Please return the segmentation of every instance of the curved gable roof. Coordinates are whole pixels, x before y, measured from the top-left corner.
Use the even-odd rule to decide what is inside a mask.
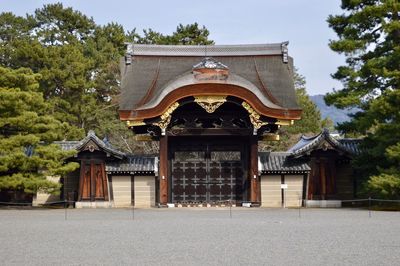
[[[300,140],[292,147],[287,151],[291,153],[291,156],[296,157],[300,157],[309,153],[313,150],[318,148],[324,141],[328,142],[332,147],[336,149],[344,152],[350,155],[354,155],[359,153],[358,145],[360,140],[356,139],[336,139],[332,137],[328,129],[325,128],[321,133],[315,136],[311,137],[301,136]]]
[[[286,55],[282,47],[287,43],[278,44],[218,46],[173,46],[143,45],[133,45],[126,61],[121,63],[122,77],[121,86],[122,90],[120,104],[120,112],[143,110],[153,107],[167,94],[166,90],[179,87],[181,81],[186,81],[180,85],[196,84],[214,83],[219,84],[239,84],[256,95],[264,106],[285,110],[300,110],[296,100],[293,81],[293,60]],[[199,82],[190,77],[193,66],[202,61],[206,54],[229,68],[230,76],[226,81],[215,81]]]
[[[76,150],[79,152],[84,151],[89,143],[92,142],[96,145],[103,151],[117,158],[121,159],[125,157],[125,153],[122,152],[114,148],[110,145],[107,144],[99,138],[98,138],[94,132],[94,131],[90,130],[85,138],[80,141],[56,141],[53,143],[60,145],[63,150]]]

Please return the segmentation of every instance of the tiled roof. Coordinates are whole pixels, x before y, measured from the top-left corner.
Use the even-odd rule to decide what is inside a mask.
[[[93,131],[89,131],[88,135],[80,141],[59,141],[53,142],[61,146],[62,150],[76,150],[79,152],[89,141],[93,141],[104,151],[111,154],[120,160],[106,161],[106,171],[110,173],[134,173],[139,174],[141,173],[146,174],[150,173],[158,175],[158,158],[153,156],[149,156],[129,155],[117,150],[97,137]]]
[[[54,143],[59,145],[63,151],[64,150],[67,151],[76,149],[77,145],[81,142],[79,141],[54,141]]]
[[[126,155],[122,152],[116,149],[109,144],[106,143],[99,138],[98,138],[94,132],[94,131],[90,130],[85,138],[80,141],[57,141],[53,143],[60,145],[63,150],[71,150],[75,149],[75,150],[79,151],[91,140],[97,144],[104,152],[109,153],[114,156],[121,159]]]
[[[344,138],[342,139],[338,139],[338,141],[342,146],[346,148],[346,150],[351,151],[351,153],[356,154],[362,153],[361,152],[360,147],[361,139],[348,138]]]
[[[158,162],[157,157],[135,156],[131,156],[121,161],[106,162],[106,172],[119,173],[152,173],[157,174],[158,170]]]
[[[315,136],[311,137],[302,136],[298,142],[292,147],[287,151],[294,157],[299,157],[304,155],[310,152],[314,149],[319,147],[319,145],[325,141],[329,143],[333,147],[350,155],[354,155],[360,153],[359,147],[360,139],[337,139],[332,137],[328,129],[324,129],[321,133]]]
[[[293,81],[293,59],[287,56],[286,42],[277,44],[245,45],[221,46],[217,45],[209,46],[187,46],[131,45],[131,49],[128,53],[126,64],[121,58],[121,93],[120,110],[135,110],[146,105],[161,97],[162,93],[176,82],[184,84],[191,78],[191,84],[196,83],[192,74],[192,68],[207,56],[212,58],[229,68],[229,77],[224,83],[234,85],[241,84],[253,93],[264,97],[256,96],[266,105],[265,98],[277,103],[279,108],[290,109],[299,109],[296,99]],[[251,84],[251,88],[245,84]]]
[[[292,158],[290,158],[291,153],[285,152],[259,152],[259,171],[262,173],[302,173],[309,172],[310,168],[307,163],[303,160]]]

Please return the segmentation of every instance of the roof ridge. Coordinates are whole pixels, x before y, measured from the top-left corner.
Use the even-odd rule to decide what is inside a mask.
[[[121,158],[125,156],[125,153],[122,152],[110,145],[108,145],[98,137],[97,136],[93,130],[89,130],[87,136],[77,143],[75,149],[78,150],[82,149],[90,140],[92,140],[103,149],[106,151],[111,153],[115,155],[113,156],[121,157]]]
[[[208,56],[208,57],[217,56],[240,56],[263,55],[287,55],[287,48],[288,42],[280,42],[282,43],[246,44],[214,45],[167,45],[145,44],[126,43],[127,47],[127,54],[135,56],[135,55],[154,56],[199,56],[203,57]]]

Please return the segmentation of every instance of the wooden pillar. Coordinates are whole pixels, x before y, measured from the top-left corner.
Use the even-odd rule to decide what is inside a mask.
[[[313,200],[314,188],[314,179],[316,178],[316,174],[315,174],[317,170],[319,171],[319,166],[316,164],[315,159],[311,159],[311,171],[309,174],[308,185],[307,189],[308,193],[307,199],[309,200]],[[318,169],[317,168],[318,166]]]
[[[327,190],[326,189],[327,184],[326,175],[326,163],[325,159],[321,159],[320,170],[320,175],[321,181],[320,186],[321,200],[326,200],[326,194]]]
[[[260,188],[258,172],[258,141],[257,136],[251,136],[250,139],[250,167],[249,171],[250,187],[250,201],[253,202],[260,202]]]
[[[159,172],[159,182],[160,203],[165,205],[168,201],[168,145],[167,136],[161,136],[160,139],[160,152],[159,159],[160,163]]]
[[[81,201],[83,196],[84,177],[85,169],[85,162],[81,160],[80,163],[80,173],[79,180],[78,197],[78,201]]]
[[[102,162],[100,166],[101,168],[101,172],[103,184],[104,200],[107,201],[109,200],[109,191],[108,187],[107,176],[105,170],[105,162]]]

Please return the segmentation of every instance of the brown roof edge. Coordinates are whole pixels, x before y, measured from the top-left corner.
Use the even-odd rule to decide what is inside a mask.
[[[270,117],[280,119],[286,119],[297,120],[301,119],[302,109],[289,109],[281,108],[283,109],[272,108],[265,105],[259,100],[257,96],[248,90],[235,85],[219,84],[194,84],[192,85],[184,86],[169,93],[158,105],[153,108],[138,110],[133,109],[129,110],[119,110],[120,119],[124,121],[131,120],[140,120],[157,117],[161,115],[175,102],[181,99],[192,96],[209,95],[225,95],[237,97],[249,103],[259,114]]]

